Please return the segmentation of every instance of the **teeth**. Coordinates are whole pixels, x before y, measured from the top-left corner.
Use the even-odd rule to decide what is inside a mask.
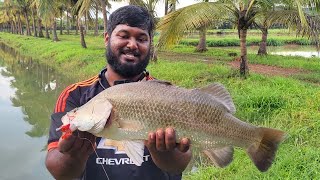
[[[132,57],[136,57],[132,54],[125,54],[126,56],[134,58]]]

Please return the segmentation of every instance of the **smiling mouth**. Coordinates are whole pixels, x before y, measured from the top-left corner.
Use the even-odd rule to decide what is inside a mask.
[[[138,60],[139,57],[140,56],[134,53],[122,53],[123,58],[127,61],[134,61]]]

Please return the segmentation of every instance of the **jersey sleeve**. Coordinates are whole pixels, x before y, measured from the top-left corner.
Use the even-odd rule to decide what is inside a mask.
[[[49,131],[48,146],[47,150],[49,151],[49,150],[57,147],[58,146],[58,142],[62,134],[60,131],[56,131],[56,129],[60,127],[62,124],[61,118],[68,112],[74,109],[75,108],[80,106],[79,102],[80,100],[80,96],[76,89],[70,89],[70,87],[64,90],[60,95],[58,99],[55,107],[54,112],[51,116],[51,123]]]

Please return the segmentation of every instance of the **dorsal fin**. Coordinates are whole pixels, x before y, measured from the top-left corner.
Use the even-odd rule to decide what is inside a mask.
[[[222,84],[216,83],[210,85],[199,89],[201,91],[209,94],[213,96],[219,100],[229,111],[232,115],[233,114],[236,112],[236,109],[232,99],[229,93],[225,87]]]

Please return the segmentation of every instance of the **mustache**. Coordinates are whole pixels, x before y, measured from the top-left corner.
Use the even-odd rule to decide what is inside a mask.
[[[140,52],[136,49],[137,50],[132,50],[129,48],[126,47],[124,48],[119,52],[126,54],[133,54],[135,56],[140,56]]]

